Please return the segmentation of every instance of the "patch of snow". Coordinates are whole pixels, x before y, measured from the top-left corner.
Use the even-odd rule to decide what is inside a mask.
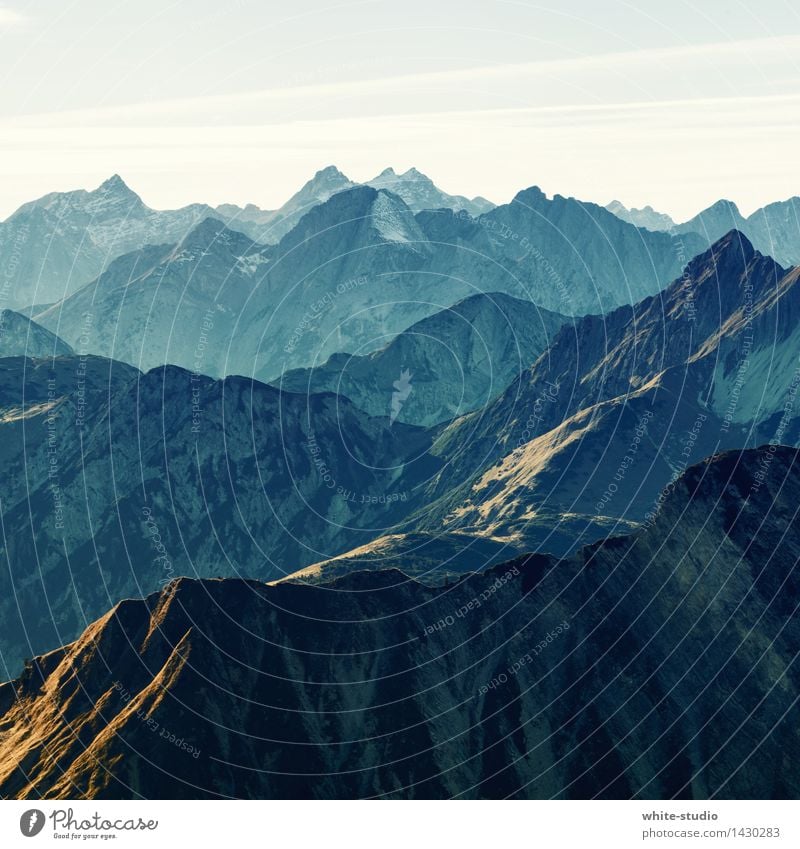
[[[380,237],[386,241],[400,243],[415,241],[419,239],[418,232],[412,217],[400,207],[384,192],[379,192],[372,206],[372,222]]]
[[[259,266],[266,264],[270,261],[264,254],[257,252],[246,256],[237,257],[236,264],[239,271],[248,276],[254,275],[258,270]]]

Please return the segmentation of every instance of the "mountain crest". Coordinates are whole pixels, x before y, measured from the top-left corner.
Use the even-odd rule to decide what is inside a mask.
[[[743,268],[756,256],[757,252],[747,236],[739,230],[732,229],[712,244],[709,248],[692,259],[687,266],[687,271],[701,271],[710,267],[718,269],[722,266],[729,268],[733,261]]]
[[[200,249],[205,252],[223,244],[237,251],[248,248],[255,244],[249,237],[235,230],[229,229],[224,222],[217,218],[208,216],[190,230],[178,245],[180,250],[189,250]]]
[[[98,190],[108,192],[123,192],[133,194],[133,192],[124,181],[119,174],[115,173],[104,181],[98,188]]]
[[[537,208],[548,201],[546,193],[538,186],[534,185],[517,193],[513,199],[512,203],[519,203],[533,208]]]
[[[110,210],[115,208],[119,205],[129,209],[135,209],[137,212],[146,208],[139,195],[130,188],[118,174],[114,174],[107,179],[95,190],[88,193],[86,206],[88,211],[99,213],[106,207]]]
[[[314,176],[309,182],[311,183],[332,180],[350,183],[349,178],[334,165],[329,165],[317,171]]]
[[[700,214],[701,216],[712,212],[719,213],[728,212],[737,217],[742,217],[736,202],[724,198],[715,202]]]

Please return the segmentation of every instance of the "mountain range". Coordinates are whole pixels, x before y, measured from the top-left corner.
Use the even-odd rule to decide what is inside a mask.
[[[180,242],[194,226],[211,216],[261,244],[277,244],[314,207],[358,185],[332,165],[320,170],[278,210],[265,210],[255,206],[191,204],[178,210],[160,211],[152,209],[115,174],[93,191],[54,192],[22,206],[0,225],[0,255],[4,260],[0,306],[18,309],[55,303],[99,277],[117,257],[148,245]],[[743,231],[759,249],[785,265],[800,263],[798,245],[798,198],[769,204],[744,218],[734,203],[722,199],[683,224],[676,224],[670,217],[651,208],[629,209],[616,200],[605,207],[618,219],[642,229],[702,239],[707,247],[731,229]],[[389,167],[364,185],[398,194],[414,214],[444,209],[478,220],[496,207],[481,197],[471,199],[443,192],[426,176],[412,167],[402,174]],[[487,218],[486,224],[495,236],[512,244],[530,238],[528,228],[506,230],[501,224]],[[594,204],[582,203],[587,213],[605,232],[609,229]],[[684,250],[687,259],[703,248],[693,241]],[[560,256],[544,255],[553,268]],[[633,303],[643,293],[635,291],[628,301]],[[561,312],[552,302],[540,305]],[[612,257],[612,270],[620,261]],[[572,243],[582,252],[579,239]],[[544,217],[552,221],[549,211]]]
[[[276,243],[294,227],[311,208],[326,201],[336,193],[356,187],[358,183],[352,181],[334,166],[328,166],[319,171],[294,195],[280,209],[272,211],[263,210],[252,204],[242,207],[231,204],[216,206],[216,214],[231,227],[242,231],[256,241],[271,244]],[[446,208],[478,215],[493,208],[494,204],[481,197],[470,199],[457,195],[449,195],[438,188],[431,179],[413,167],[400,174],[390,167],[383,170],[379,175],[363,184],[378,189],[386,189],[401,197],[412,211]]]
[[[39,653],[72,638],[115,599],[150,593],[174,575],[249,575],[271,580],[395,530],[404,515],[422,506],[416,490],[439,465],[428,456],[431,435],[427,430],[368,416],[340,395],[294,395],[242,377],[217,381],[170,366],[144,373],[116,361],[74,356],[37,361],[21,358],[1,360],[0,431],[5,474],[0,486],[4,526],[15,529],[2,540],[2,556],[8,567],[0,574],[0,651],[5,668],[12,671],[25,654]]]
[[[639,209],[628,209],[618,201],[613,201],[605,207],[623,220],[649,230],[668,232],[672,234],[693,234],[702,236],[709,245],[716,241],[731,230],[735,229],[745,234],[758,250],[773,257],[782,264],[787,266],[800,264],[800,198],[792,197],[785,201],[774,202],[758,209],[747,217],[743,216],[735,203],[729,200],[721,199],[682,224],[677,224],[670,216],[655,211],[649,206]]]
[[[568,316],[604,312],[658,291],[683,268],[687,251],[703,244],[698,237],[650,233],[624,223],[603,208],[558,196],[549,201],[537,188],[520,193],[511,204],[494,208],[478,217],[445,209],[414,213],[399,196],[384,189],[361,186],[342,190],[311,208],[277,245],[261,245],[216,219],[205,219],[176,244],[149,246],[119,257],[94,281],[61,301],[31,311],[36,320],[74,347],[84,338],[91,354],[121,359],[146,371],[166,362],[213,375],[242,374],[273,381],[287,370],[311,366],[339,353],[367,354],[386,346],[393,338],[416,323],[473,295],[496,293],[530,301],[545,310]],[[85,334],[87,319],[94,325],[91,333]],[[197,350],[199,339],[204,341],[202,357]]]
[[[151,243],[178,240],[212,212],[210,208],[197,204],[173,211],[155,211],[148,206],[115,174],[94,191],[79,190],[63,193],[52,193],[24,205],[0,225],[0,254],[5,264],[0,300],[5,306],[16,308],[55,302],[71,294],[98,277],[112,259]]]
[[[413,399],[414,376],[405,387],[393,371],[404,363],[387,349],[372,357],[387,385],[364,383],[357,399],[297,385],[292,392],[241,376],[217,380],[170,365],[143,373],[117,361],[79,355],[42,361],[4,359],[7,474],[0,490],[6,522],[18,531],[3,543],[11,569],[2,579],[6,629],[0,646],[10,670],[26,654],[43,652],[72,638],[113,599],[152,592],[165,577],[231,575],[273,580],[321,563],[329,574],[331,558],[362,562],[374,544],[399,567],[431,572],[431,549],[442,556],[439,576],[480,568],[501,554],[535,550],[565,555],[581,545],[647,523],[658,511],[660,494],[687,465],[726,448],[748,448],[771,440],[794,445],[800,438],[800,420],[794,401],[800,379],[797,357],[798,274],[757,253],[743,235],[733,231],[689,264],[682,275],[663,292],[610,313],[552,325],[550,345],[497,396],[469,414],[423,427],[404,423],[400,416]],[[501,304],[505,323],[525,316],[510,299],[474,298],[442,317],[445,338],[464,356],[484,327],[495,328]],[[436,387],[419,371],[420,396],[436,399]],[[414,357],[427,349],[398,338],[397,347]],[[39,604],[42,591],[56,601],[57,618]],[[466,316],[472,329],[460,338],[451,326]],[[154,521],[163,550],[155,551],[148,535]],[[373,411],[369,389],[381,390]],[[422,363],[436,364],[430,349]],[[58,445],[56,469],[50,448]]]
[[[394,570],[349,575],[320,586],[180,578],[145,599],[120,601],[73,643],[30,661],[19,678],[0,687],[0,795],[42,799],[317,798],[797,799],[800,738],[791,712],[800,695],[800,679],[794,664],[797,649],[800,474],[797,450],[765,446],[758,450],[726,453],[690,467],[674,483],[654,524],[630,536],[605,540],[561,561],[546,555],[525,556],[441,587],[427,587]]]
[[[427,426],[439,424],[481,407],[501,392],[548,347],[557,330],[571,319],[540,308],[533,303],[498,293],[475,295],[416,323],[396,336],[388,345],[368,355],[337,354],[315,367],[288,371],[281,376],[278,385],[285,390],[302,393],[333,392],[345,396],[371,415]],[[406,379],[405,389],[394,389],[394,384]]]
[[[263,210],[251,204],[245,207],[225,203],[214,208],[200,202],[173,211],[158,211],[149,207],[115,174],[93,191],[54,192],[25,204],[0,225],[0,254],[5,263],[0,291],[0,305],[18,309],[32,305],[49,304],[62,299],[94,280],[118,257],[153,244],[173,243],[182,240],[192,228],[207,218],[214,217],[258,242],[273,244],[292,229],[311,207],[328,200],[334,193],[357,186],[331,165],[321,170],[278,210]],[[488,210],[493,205],[483,199],[470,200],[440,192],[431,180],[414,169],[399,175],[388,169],[371,182],[392,186],[393,190],[404,197],[414,209],[447,207],[476,213]]]
[[[798,797],[793,765],[800,743],[791,715],[800,684],[796,672],[800,473],[800,281],[793,199],[745,217],[727,200],[680,225],[650,208],[604,207],[528,187],[504,205],[444,193],[414,168],[359,184],[329,166],[278,210],[199,204],[168,212],[152,211],[116,176],[92,192],[52,193],[0,223],[0,462],[0,720],[0,796],[19,798],[714,798]]]
[[[420,529],[475,530],[501,537],[524,535],[537,516],[581,515],[642,522],[655,510],[660,492],[686,465],[725,448],[745,448],[772,440],[794,445],[800,437],[800,410],[794,402],[800,380],[800,344],[796,320],[800,306],[799,269],[786,270],[755,250],[744,235],[733,231],[691,262],[682,275],[662,293],[600,317],[590,316],[562,328],[540,358],[491,404],[448,425],[434,443],[433,453],[445,459],[444,471],[429,490],[426,517]]]

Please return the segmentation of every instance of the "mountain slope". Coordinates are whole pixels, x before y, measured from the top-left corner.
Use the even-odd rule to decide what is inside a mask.
[[[608,540],[561,561],[542,556],[523,558],[443,588],[425,588],[395,571],[361,573],[321,587],[181,579],[143,601],[124,601],[87,629],[79,641],[30,662],[20,679],[0,687],[0,793],[7,798],[555,798],[678,799],[799,798],[800,735],[791,713],[800,693],[795,657],[800,639],[797,511],[800,498],[798,451],[779,447],[718,456],[683,473],[665,500],[654,526],[629,537]]]
[[[482,406],[502,391],[547,348],[558,329],[571,319],[541,309],[531,302],[496,293],[475,295],[416,323],[398,335],[384,348],[365,356],[338,354],[317,367],[286,372],[276,383],[283,389],[302,393],[328,391],[344,395],[369,414],[425,426],[435,425]],[[394,384],[405,381],[398,391]]]
[[[423,584],[438,585],[444,584],[467,573],[479,572],[524,553],[514,544],[502,539],[458,533],[410,533],[384,536],[340,556],[313,564],[280,580],[310,584],[328,584],[334,580],[355,572],[395,569]]]
[[[229,203],[216,207],[216,214],[230,227],[246,234],[252,239],[263,244],[275,244],[299,222],[300,218],[315,206],[326,201],[336,193],[357,185],[351,181],[333,165],[320,170],[277,210],[263,210],[252,204],[242,208]]]
[[[800,265],[800,197],[794,197],[785,201],[772,203],[767,205],[748,216],[744,231],[761,251],[775,257],[777,261],[785,265]]]
[[[34,358],[61,356],[72,354],[73,349],[61,339],[24,315],[4,308],[0,313],[0,357],[11,357],[26,356]]]
[[[713,243],[732,230],[747,232],[747,221],[741,214],[736,204],[729,200],[721,199],[688,221],[678,225],[677,231],[683,233],[700,233],[709,243]]]
[[[0,484],[5,534],[0,551],[7,567],[0,572],[0,654],[12,671],[25,654],[39,653],[76,637],[88,622],[119,599],[153,591],[175,575],[245,575],[267,580],[348,550],[384,534],[403,531],[402,517],[422,504],[416,492],[439,465],[427,453],[431,438],[426,430],[367,416],[345,399],[330,395],[297,396],[241,377],[217,381],[170,366],[144,374],[114,361],[61,357],[54,361],[2,360],[5,401],[0,423],[5,474]]]
[[[265,290],[272,294],[268,305],[252,307],[237,343],[242,359],[234,365],[238,372],[274,379],[285,369],[309,366],[339,352],[368,353],[416,322],[477,292],[508,294],[565,315],[602,312],[660,290],[667,281],[680,273],[694,239],[644,231],[624,223],[602,208],[559,197],[549,201],[537,190],[520,193],[512,204],[496,208],[478,218],[449,210],[425,211],[414,216],[397,194],[361,187],[339,193],[310,211],[277,247]]]
[[[172,211],[155,211],[148,206],[115,174],[94,191],[81,190],[63,193],[52,193],[23,206],[0,225],[0,256],[7,257],[3,289],[6,303],[13,308],[58,301],[98,277],[114,258],[149,244],[180,240],[193,226],[213,212],[210,208],[199,204]]]
[[[216,219],[208,218],[197,225],[176,245],[155,245],[120,257],[94,282],[62,301],[36,314],[36,320],[75,345],[82,338],[94,354],[124,361],[146,370],[171,362],[211,375],[224,374],[234,329],[244,306],[258,285],[270,261],[270,249],[253,242],[242,233],[229,229]]]
[[[704,248],[704,242],[693,234],[677,237],[667,233],[644,230],[622,221],[602,206],[556,195],[551,200],[536,186],[517,193],[512,203],[497,207],[479,218],[480,223],[491,238],[496,254],[532,300],[549,309],[570,315],[607,312],[620,305],[634,303],[661,290],[668,281],[679,275],[686,261]]]
[[[447,425],[424,429],[369,416],[340,395],[283,392],[243,378],[214,381],[173,368],[155,370],[92,408],[86,431],[71,433],[65,416],[58,474],[60,509],[69,532],[67,542],[52,522],[54,498],[45,456],[31,480],[21,470],[7,479],[2,497],[8,525],[20,529],[5,545],[13,566],[3,598],[19,597],[41,651],[76,635],[80,624],[113,600],[142,586],[152,589],[164,575],[163,563],[151,550],[143,507],[158,506],[158,529],[174,574],[243,574],[271,580],[386,537],[420,533],[434,540],[441,534],[500,541],[516,550],[568,552],[576,546],[650,520],[662,491],[687,465],[723,448],[741,448],[771,440],[792,444],[800,439],[800,420],[794,399],[798,386],[798,270],[788,271],[756,252],[741,234],[732,233],[689,264],[685,274],[660,295],[600,317],[590,316],[562,327],[544,353],[490,404]],[[367,230],[376,250],[413,262],[421,249],[413,238],[389,243],[370,216],[352,219],[350,227]],[[10,625],[3,651],[19,659],[26,638],[18,613],[10,607],[2,611]],[[33,411],[44,423],[49,406],[28,410],[11,391],[8,423],[19,430]],[[63,613],[57,630],[38,603],[42,580]],[[71,562],[86,562],[71,585],[66,582],[65,552]],[[393,223],[396,235],[417,220],[408,213]],[[380,193],[363,188],[357,191],[369,209]],[[29,580],[32,562],[42,574]],[[346,191],[331,200],[353,201]],[[11,458],[22,469],[22,451]],[[48,432],[35,430],[43,446]]]
[[[445,470],[430,491],[431,502],[417,529],[432,531],[441,528],[524,539],[527,527],[544,515],[585,515],[641,523],[651,511],[660,491],[686,465],[724,448],[743,448],[772,439],[793,445],[800,437],[800,411],[793,402],[800,382],[797,357],[800,344],[796,322],[800,309],[799,271],[786,271],[771,259],[758,254],[742,234],[732,232],[690,263],[684,275],[661,294],[602,317],[590,316],[563,328],[537,362],[492,404],[451,424],[437,440],[433,452],[442,458]]]

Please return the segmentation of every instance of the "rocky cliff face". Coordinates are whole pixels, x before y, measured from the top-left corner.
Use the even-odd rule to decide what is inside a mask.
[[[794,660],[800,633],[797,619],[800,479],[797,450],[769,447],[725,454],[688,469],[670,489],[652,526],[628,537],[607,540],[560,562],[545,556],[524,557],[441,588],[424,587],[396,571],[359,573],[323,586],[180,579],[146,600],[121,602],[70,645],[30,662],[21,678],[0,687],[0,794],[14,798],[378,797],[401,798],[797,798],[800,737],[790,714],[800,687]]]

